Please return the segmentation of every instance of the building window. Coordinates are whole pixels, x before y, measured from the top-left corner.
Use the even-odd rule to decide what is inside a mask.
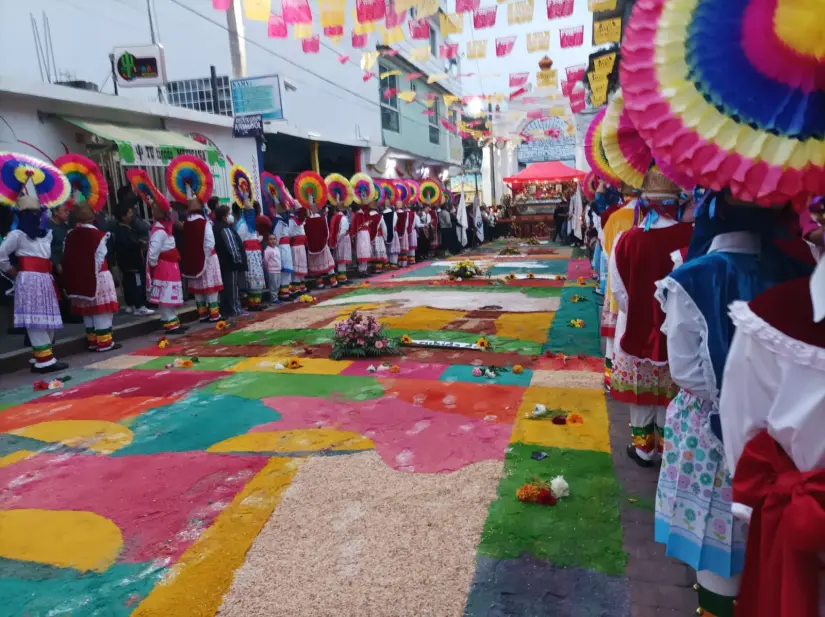
[[[397,75],[391,75],[380,80],[379,94],[381,110],[382,129],[398,133],[400,132],[400,115],[398,109],[399,106],[397,93],[399,84]],[[392,70],[392,68],[379,63],[378,68],[379,74],[383,74]]]
[[[431,23],[429,38],[431,54],[434,57],[438,58],[438,48],[436,30],[433,24]]]
[[[213,100],[210,78],[204,78],[169,82],[166,87],[167,91],[167,100],[170,104],[194,110],[228,116],[232,116],[232,108],[228,76],[217,77],[218,102]]]
[[[431,144],[440,144],[439,113],[439,100],[435,99],[432,109],[434,113],[429,118],[429,139]]]

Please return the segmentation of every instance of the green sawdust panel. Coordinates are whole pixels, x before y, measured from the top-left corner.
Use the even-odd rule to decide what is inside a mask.
[[[272,346],[295,344],[303,344],[307,345],[329,343],[332,339],[332,329],[279,329],[281,330],[236,331],[218,339],[220,345],[241,345],[256,344]]]
[[[526,553],[559,566],[586,568],[613,575],[624,575],[627,557],[622,548],[622,529],[619,517],[620,489],[616,481],[610,453],[552,448],[513,443],[506,454],[504,475],[498,487],[498,498],[491,504],[479,547],[479,554],[498,559],[514,559]],[[562,474],[570,486],[570,496],[561,500],[555,507],[521,503],[516,498],[516,490],[535,475],[548,481]],[[549,455],[541,461],[530,458],[534,451],[544,451]]]
[[[600,357],[602,353],[600,337],[600,319],[601,299],[588,287],[571,287],[563,287],[561,305],[555,316],[548,333],[548,340],[542,347],[542,351],[572,355],[583,353],[589,356]],[[585,328],[575,328],[569,325],[570,320],[581,319],[585,322]],[[570,299],[575,295],[583,296],[587,301],[575,303]]]
[[[541,353],[541,345],[535,342],[492,335],[483,335],[469,332],[444,330],[437,331],[419,330],[385,329],[384,331],[388,337],[399,338],[405,334],[413,339],[457,342],[473,344],[483,336],[491,346],[493,352],[512,352],[527,355],[536,355]]]
[[[246,357],[199,357],[197,363],[193,362],[192,367],[187,368],[170,366],[170,368],[176,370],[196,370],[223,371],[247,359]],[[158,357],[136,366],[133,368],[142,369],[160,370],[166,368],[166,364],[173,364],[175,360],[184,360],[191,359],[191,356],[164,356]]]
[[[355,376],[265,373],[239,373],[217,380],[200,391],[208,393],[228,394],[254,400],[276,396],[305,396],[329,398],[334,397],[350,400],[368,400],[384,396],[384,389],[376,378]]]

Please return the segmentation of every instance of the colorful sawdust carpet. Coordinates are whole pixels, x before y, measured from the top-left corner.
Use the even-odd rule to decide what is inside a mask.
[[[274,616],[479,617],[491,615],[624,616],[629,614],[617,484],[611,462],[598,333],[598,301],[588,280],[589,264],[562,247],[522,247],[522,256],[497,256],[504,243],[496,243],[475,254],[488,276],[452,282],[443,274],[450,261],[436,261],[375,277],[367,285],[327,291],[314,304],[285,306],[224,330],[200,330],[161,349],[156,345],[75,371],[64,389],[41,392],[23,388],[0,393],[0,602],[0,616]],[[377,318],[389,336],[467,344],[458,348],[408,347],[392,372],[369,360],[328,360],[333,326],[356,309]],[[516,489],[536,477],[548,480],[560,474],[568,480],[571,494],[552,507],[517,501]],[[537,404],[576,416],[580,421],[566,425],[526,417]],[[485,352],[470,348],[482,335],[492,347]],[[491,364],[506,370],[483,374]]]

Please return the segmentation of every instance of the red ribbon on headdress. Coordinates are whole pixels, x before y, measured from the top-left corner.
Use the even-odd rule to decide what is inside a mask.
[[[825,470],[799,472],[783,448],[764,430],[749,441],[738,463],[733,483],[735,501],[753,508],[743,575],[736,611],[737,617],[819,617],[819,578],[822,567],[818,553],[825,552]]]

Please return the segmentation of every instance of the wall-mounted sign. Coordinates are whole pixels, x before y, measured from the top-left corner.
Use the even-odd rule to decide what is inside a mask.
[[[617,17],[609,19],[594,20],[593,27],[593,44],[597,46],[609,43],[620,42],[622,34],[622,21],[621,17]]]
[[[149,46],[117,47],[113,51],[115,70],[118,86],[126,88],[133,87],[143,87],[162,86],[166,84],[166,69],[164,51],[162,45],[147,45]]]
[[[279,76],[274,75],[229,80],[234,116],[244,116],[260,114],[263,120],[284,120]]]
[[[261,114],[254,114],[256,115],[235,116],[233,124],[233,137],[264,137],[263,119]]]
[[[571,136],[568,128],[568,124],[563,118],[551,116],[533,120],[521,130],[521,134],[538,135],[546,135],[547,138],[532,139],[517,148],[517,162],[526,164],[538,162],[575,159],[575,147],[576,143],[575,130]]]

